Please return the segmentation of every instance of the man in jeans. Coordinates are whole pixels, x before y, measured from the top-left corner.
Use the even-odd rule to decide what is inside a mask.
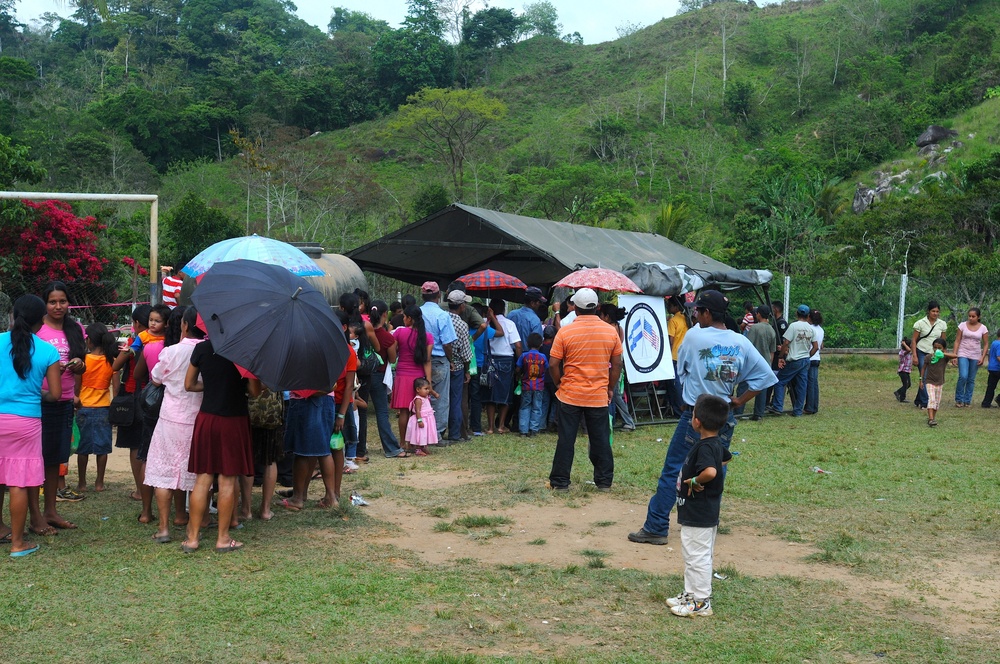
[[[700,395],[709,394],[725,399],[731,406],[728,422],[717,432],[722,444],[728,450],[736,422],[733,411],[777,381],[769,364],[745,337],[726,328],[725,315],[730,301],[717,290],[701,291],[694,303],[697,325],[688,331],[678,352],[678,377],[681,382],[684,408],[669,445],[655,494],[650,500],[646,520],[641,529],[628,535],[631,542],[661,545],[666,544],[669,527],[669,516],[677,499],[677,480],[685,459],[700,436],[692,427],[692,408]],[[738,396],[734,396],[737,384],[745,381],[748,389]]]
[[[815,340],[815,330],[808,320],[810,308],[802,303],[797,309],[797,320],[788,326],[783,336],[783,341],[778,353],[778,375],[770,410],[772,415],[782,415],[785,392],[785,386],[791,384],[793,395],[793,407],[792,416],[797,417],[802,416],[805,402],[807,382],[810,359],[818,350],[818,344]]]
[[[585,419],[589,441],[589,456],[594,468],[594,481],[598,491],[610,491],[614,474],[614,463],[610,443],[609,406],[622,369],[622,346],[614,327],[606,324],[597,316],[598,298],[593,289],[581,288],[572,298],[577,314],[574,325],[562,329],[557,333],[550,352],[550,372],[560,405],[557,443],[549,479],[551,488],[558,491],[569,491],[576,438],[581,418]]]
[[[450,412],[450,385],[452,345],[456,339],[456,335],[450,314],[440,308],[440,286],[435,282],[429,281],[422,284],[421,293],[424,302],[421,306],[426,332],[432,336],[433,342],[431,357],[433,390],[439,395],[431,398],[440,440],[448,425]],[[441,441],[442,447],[448,443]]]

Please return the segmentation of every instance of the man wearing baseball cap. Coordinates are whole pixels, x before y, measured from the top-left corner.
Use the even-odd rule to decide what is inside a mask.
[[[744,336],[726,329],[724,320],[730,301],[718,290],[705,290],[700,293],[693,303],[697,325],[688,331],[678,353],[678,379],[682,386],[683,411],[669,445],[656,492],[649,502],[646,520],[641,529],[628,535],[629,541],[660,545],[667,543],[670,513],[677,499],[678,475],[688,454],[700,436],[692,427],[692,409],[699,396],[709,394],[725,399],[731,404],[729,420],[717,435],[728,450],[736,422],[733,411],[777,381],[770,365]],[[737,385],[745,382],[748,390],[735,397]]]
[[[442,309],[439,304],[440,296],[440,287],[435,281],[427,281],[422,284],[421,291],[423,302],[421,309],[423,313],[426,332],[434,337],[431,357],[433,390],[440,396],[431,399],[440,440],[448,425],[449,419],[451,361],[452,353],[452,345],[456,339],[456,335],[450,314]]]
[[[589,458],[594,467],[594,483],[599,491],[609,491],[613,482],[614,464],[610,443],[610,428],[608,408],[622,370],[622,346],[615,328],[603,322],[597,315],[599,301],[595,292],[588,288],[580,288],[572,297],[578,317],[572,327],[563,328],[557,333],[550,352],[550,373],[559,403],[558,438],[549,480],[552,489],[562,491],[569,489],[576,440],[581,418],[585,419],[589,441]]]
[[[782,415],[785,397],[785,385],[792,385],[793,405],[792,416],[801,416],[804,408],[810,359],[819,349],[818,344],[815,340],[815,329],[808,321],[810,309],[806,304],[800,304],[796,311],[797,320],[789,325],[784,333],[782,343],[778,351],[778,367],[777,382],[773,394],[773,400],[768,411],[774,415]]]

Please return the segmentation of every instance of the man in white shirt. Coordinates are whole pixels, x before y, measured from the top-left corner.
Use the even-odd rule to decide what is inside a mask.
[[[797,417],[802,416],[804,408],[810,359],[818,350],[814,328],[808,321],[810,308],[803,304],[797,307],[797,320],[789,325],[783,336],[783,342],[778,352],[778,381],[774,388],[774,396],[769,412],[774,415],[782,415],[785,393],[785,386],[791,384],[793,392],[793,405],[792,416]]]

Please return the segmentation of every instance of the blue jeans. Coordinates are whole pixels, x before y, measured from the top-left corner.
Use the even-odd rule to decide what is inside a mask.
[[[443,434],[448,425],[450,409],[450,361],[444,356],[432,356],[431,360],[432,368],[432,388],[439,394],[438,398],[431,397],[431,401],[434,411],[439,437]]]
[[[519,431],[523,434],[531,432],[536,433],[543,429],[545,423],[543,417],[543,402],[548,395],[544,389],[540,390],[528,390],[522,389],[520,409],[519,412]]]
[[[463,413],[462,412],[462,399],[464,387],[464,379],[465,375],[464,366],[456,371],[450,371],[449,413],[448,424],[448,440],[453,441],[459,441],[461,437]]]
[[[692,447],[701,437],[691,426],[693,409],[689,407],[681,414],[668,448],[662,472],[658,481],[656,492],[650,500],[646,520],[642,528],[649,534],[666,537],[669,530],[669,517],[677,498],[677,480],[684,462]],[[719,432],[719,439],[728,451],[736,423],[731,411],[728,421]]]
[[[631,415],[619,389],[615,388],[612,400],[609,406],[609,413],[613,421],[616,414],[620,415],[623,425],[627,429],[635,429],[635,423]]]
[[[369,387],[369,392],[371,397],[370,406],[375,412],[378,431],[384,455],[388,458],[398,456],[401,450],[400,446],[389,420],[389,406],[387,389],[382,380],[385,372],[377,372],[372,375]]]
[[[804,412],[812,414],[818,412],[819,402],[819,389],[818,380],[820,365],[821,362],[817,360],[810,360],[807,376],[806,401],[805,401]]]
[[[925,359],[928,354],[917,349],[916,352],[918,360],[918,389],[916,397],[914,399],[914,405],[925,408],[928,403],[928,396],[926,390],[921,382],[919,382],[919,376],[922,376]]]
[[[355,407],[353,403],[348,407],[341,431],[344,437],[345,445],[345,458],[353,459],[357,457],[358,439],[358,430],[354,418]],[[339,413],[340,404],[336,404],[337,413]]]
[[[806,396],[809,365],[810,359],[806,357],[798,360],[786,360],[784,368],[780,369],[778,373],[778,382],[775,386],[773,401],[771,405],[773,410],[778,413],[783,412],[786,385],[791,384],[793,391],[793,416],[801,416],[803,412]]]
[[[597,487],[611,487],[614,475],[614,462],[610,442],[610,425],[607,407],[582,407],[561,403],[558,424],[559,429],[556,448],[550,473],[550,485],[554,488],[569,488],[575,449],[575,444],[581,418],[585,419],[589,441],[589,458],[594,467],[594,481]]]
[[[974,359],[959,357],[958,362],[959,378],[956,386],[955,401],[967,405],[971,404],[975,385],[975,379],[979,368],[978,359]]]

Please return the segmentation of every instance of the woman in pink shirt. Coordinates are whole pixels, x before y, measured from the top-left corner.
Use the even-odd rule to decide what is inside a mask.
[[[203,392],[186,392],[184,382],[194,347],[204,339],[204,333],[196,326],[197,314],[194,308],[181,306],[173,311],[180,313],[178,326],[181,334],[178,342],[163,349],[151,374],[152,383],[164,386],[164,395],[149,447],[144,482],[154,488],[158,510],[159,527],[152,539],[158,543],[167,543],[171,540],[168,524],[171,497],[174,497],[175,511],[174,526],[186,525],[188,521],[185,508],[185,492],[194,489],[196,475],[187,471],[195,420],[202,404]],[[172,314],[171,323],[176,319]]]
[[[62,389],[60,400],[54,403],[42,402],[42,450],[45,476],[44,487],[44,512],[40,511],[38,487],[29,489],[29,503],[31,531],[40,535],[54,535],[57,529],[76,529],[76,525],[62,517],[57,511],[56,502],[59,480],[59,466],[69,461],[74,413],[74,398],[75,376],[84,373],[86,369],[85,359],[87,352],[82,326],[69,315],[69,302],[66,284],[55,281],[48,284],[42,293],[42,299],[46,304],[46,313],[41,327],[36,335],[56,348],[59,354]],[[43,390],[49,388],[43,383]]]
[[[989,345],[988,329],[980,320],[980,308],[974,307],[968,310],[968,320],[959,324],[953,352],[958,356],[956,361],[959,371],[959,376],[956,387],[955,402],[956,407],[970,407],[975,385],[975,379],[978,368],[984,364],[987,356]]]

